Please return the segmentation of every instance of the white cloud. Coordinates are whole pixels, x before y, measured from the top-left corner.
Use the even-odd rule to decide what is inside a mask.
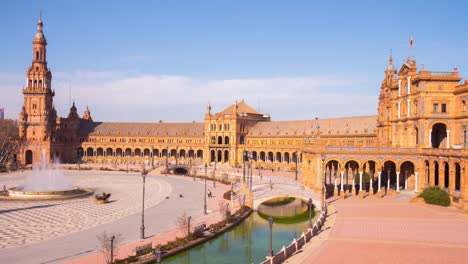
[[[238,100],[245,99],[248,104],[260,111],[269,113],[276,120],[311,119],[318,117],[338,117],[356,115],[376,114],[377,96],[367,94],[369,84],[358,80],[328,76],[257,78],[217,80],[207,80],[178,76],[132,74],[113,72],[76,71],[71,73],[61,72],[54,74],[53,86],[56,91],[55,103],[60,115],[67,116],[70,98],[74,98],[81,114],[87,104],[89,105],[94,119],[105,121],[123,121],[154,122],[160,120],[178,122],[202,121],[207,102],[211,103],[215,112],[219,111]],[[5,106],[8,110],[7,117],[16,117],[22,103],[21,86],[21,77],[17,75],[0,74],[1,107]]]

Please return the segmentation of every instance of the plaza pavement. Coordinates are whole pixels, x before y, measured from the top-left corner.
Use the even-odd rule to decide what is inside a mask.
[[[411,263],[419,264],[436,263],[468,263],[468,216],[457,209],[423,204],[414,204],[403,201],[398,197],[386,197],[382,199],[375,197],[367,197],[363,199],[352,197],[344,200],[336,200],[331,203],[329,214],[322,232],[303,248],[303,251],[289,259],[286,263],[302,264],[311,263]]]
[[[72,259],[93,255],[92,260],[88,257],[87,263],[101,263],[99,255],[94,255],[98,250],[98,241],[96,236],[105,232],[122,234],[124,244],[128,244],[139,240],[141,220],[141,192],[142,182],[140,174],[90,171],[78,173],[74,172],[64,172],[72,184],[83,187],[92,187],[99,193],[104,191],[112,193],[110,204],[95,204],[92,197],[80,199],[55,201],[0,201],[0,244],[0,263],[63,263]],[[158,234],[166,233],[176,228],[175,220],[183,211],[194,218],[194,224],[203,220],[203,195],[204,187],[201,181],[194,182],[190,179],[182,177],[148,175],[146,182],[145,215],[146,237],[158,238]],[[216,219],[218,207],[217,200],[222,198],[222,193],[229,188],[218,183],[215,190],[210,186],[216,197],[208,200],[208,204],[211,218]],[[24,174],[17,173],[0,176],[0,185],[15,186],[24,180]],[[183,198],[179,198],[179,194],[183,194]]]

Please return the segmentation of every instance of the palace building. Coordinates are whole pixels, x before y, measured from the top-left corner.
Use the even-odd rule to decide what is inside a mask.
[[[126,163],[156,166],[172,163],[189,165],[206,163],[240,166],[246,158],[251,159],[255,167],[279,171],[300,171],[303,183],[311,188],[320,189],[324,180],[330,195],[377,193],[386,188],[395,192],[406,191],[419,192],[426,186],[436,185],[448,190],[454,205],[461,207],[468,202],[468,173],[466,169],[468,117],[466,106],[468,99],[468,83],[458,76],[457,67],[449,72],[436,72],[426,70],[423,65],[418,68],[415,58],[409,57],[398,71],[393,64],[391,55],[381,85],[377,115],[343,118],[288,121],[272,121],[270,116],[257,112],[244,101],[236,102],[219,113],[212,113],[211,106],[207,106],[203,123],[123,123],[94,121],[88,107],[80,118],[74,101],[66,118],[58,116],[53,103],[55,92],[52,86],[52,75],[46,60],[46,39],[43,32],[43,23],[39,19],[37,32],[33,40],[33,61],[27,72],[26,84],[23,89],[24,104],[19,115],[19,135],[28,142],[19,155],[19,161],[26,165],[39,162],[44,151],[49,162],[56,157],[65,163],[121,164]]]

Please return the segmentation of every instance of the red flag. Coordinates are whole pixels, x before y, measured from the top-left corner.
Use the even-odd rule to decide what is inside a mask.
[[[413,48],[414,42],[413,37],[411,34],[410,41],[410,48]]]

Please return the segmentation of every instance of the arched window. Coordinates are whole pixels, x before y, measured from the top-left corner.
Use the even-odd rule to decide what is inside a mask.
[[[466,112],[466,101],[464,100],[462,100],[462,112]]]
[[[36,51],[36,60],[39,60],[39,51]]]
[[[220,136],[218,136],[218,144],[221,145],[222,143],[222,137]]]
[[[245,141],[244,136],[240,136],[240,143],[238,144],[245,144]]]
[[[227,136],[225,136],[225,144],[229,144],[229,137]]]
[[[414,130],[415,134],[415,144],[418,145],[419,143],[419,136],[418,131],[419,133],[418,128],[415,128],[415,132]]]

